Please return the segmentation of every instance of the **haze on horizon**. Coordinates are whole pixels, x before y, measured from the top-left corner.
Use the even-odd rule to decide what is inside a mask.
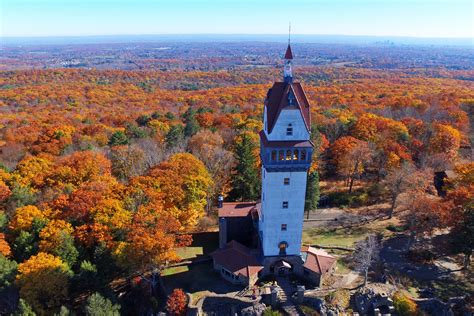
[[[131,0],[2,0],[0,8],[1,24],[1,37],[85,36],[110,35],[183,34],[283,34],[287,32],[288,21],[292,21],[292,28],[294,33],[303,35],[307,34],[363,36],[392,36],[446,38],[474,38],[474,5],[472,0],[295,0],[261,0],[257,1],[245,0],[177,0],[171,1]]]

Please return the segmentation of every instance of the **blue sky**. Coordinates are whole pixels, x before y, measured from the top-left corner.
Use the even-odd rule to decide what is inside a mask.
[[[265,0],[90,0],[0,0],[1,36],[57,36],[163,34],[284,34],[287,30],[289,20],[292,24],[292,31],[297,34],[362,35],[390,36],[439,37],[474,37],[474,0]]]

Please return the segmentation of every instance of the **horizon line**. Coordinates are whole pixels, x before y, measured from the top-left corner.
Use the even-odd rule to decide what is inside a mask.
[[[0,39],[43,38],[63,38],[86,37],[106,37],[137,36],[279,36],[287,38],[288,34],[286,33],[140,33],[126,34],[120,33],[122,34],[98,34],[68,35],[23,35],[5,36],[0,34]],[[292,34],[292,36],[316,36],[339,37],[364,37],[387,38],[400,38],[423,39],[442,39],[465,40],[474,40],[474,37],[441,37],[425,36],[403,35],[383,35],[357,34],[329,34],[307,33],[301,33],[297,34]]]

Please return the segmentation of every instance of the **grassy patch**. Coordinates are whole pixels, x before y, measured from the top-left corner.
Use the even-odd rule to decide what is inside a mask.
[[[303,232],[303,243],[308,244],[316,244],[320,245],[331,246],[352,247],[356,242],[361,240],[365,238],[368,233],[369,235],[370,230],[364,227],[359,227],[355,228],[344,228],[329,230],[319,228],[315,228],[309,229]]]
[[[203,255],[203,247],[191,247],[193,246],[189,247],[178,248],[176,251],[176,252],[180,258],[184,260],[189,259],[191,259],[196,257],[199,255]]]
[[[179,273],[181,273],[189,271],[189,270],[188,266],[184,265],[186,266],[181,266],[168,268],[164,270],[163,270],[162,274],[163,276],[167,276]]]
[[[351,272],[351,270],[346,263],[344,258],[338,258],[336,265],[336,272],[340,274],[346,274],[350,272]]]

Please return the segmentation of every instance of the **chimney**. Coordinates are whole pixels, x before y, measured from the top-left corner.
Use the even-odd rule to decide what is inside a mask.
[[[218,208],[222,208],[223,206],[223,196],[220,194],[219,193],[218,200]]]

